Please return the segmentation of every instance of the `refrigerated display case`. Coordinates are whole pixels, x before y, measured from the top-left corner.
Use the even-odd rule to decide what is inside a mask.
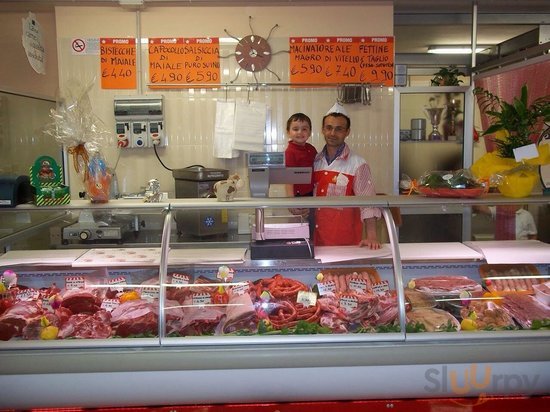
[[[549,394],[550,388],[550,334],[547,328],[550,308],[535,298],[538,286],[548,281],[550,270],[550,246],[540,241],[399,243],[390,208],[445,209],[450,206],[469,209],[476,205],[512,204],[518,200],[486,195],[476,199],[446,199],[409,196],[243,199],[223,203],[212,199],[178,199],[156,204],[119,200],[96,206],[80,200],[65,206],[70,213],[109,211],[116,213],[156,214],[163,223],[158,243],[126,244],[84,243],[51,249],[19,250],[13,247],[0,257],[4,288],[0,321],[0,384],[10,396],[0,399],[0,406],[8,408],[129,406],[378,399],[460,397]],[[289,207],[380,207],[383,212],[387,241],[379,251],[353,247],[317,247],[313,259],[250,260],[246,239],[228,237],[227,242],[178,242],[173,216],[174,211],[216,209],[253,213],[256,208],[283,210]],[[23,206],[0,213],[49,212],[55,215],[61,209]],[[521,200],[527,204],[548,206],[548,197],[536,195]]]

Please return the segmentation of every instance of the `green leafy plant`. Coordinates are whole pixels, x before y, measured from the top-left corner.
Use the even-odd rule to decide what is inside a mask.
[[[434,76],[431,80],[431,86],[459,86],[463,81],[458,79],[459,76],[465,76],[465,74],[458,69],[455,65],[452,65],[447,68],[442,68],[436,73],[434,73]]]
[[[502,131],[506,132],[506,137],[502,139],[494,139],[497,149],[499,155],[504,158],[514,158],[513,149],[532,143],[530,136],[537,132],[538,128],[542,121],[546,122],[550,121],[550,96],[543,96],[528,104],[528,92],[527,85],[523,85],[520,98],[515,97],[511,103],[506,102],[497,96],[482,88],[475,88],[474,92],[478,97],[481,112],[486,114],[490,118],[491,124],[481,135],[487,135]]]

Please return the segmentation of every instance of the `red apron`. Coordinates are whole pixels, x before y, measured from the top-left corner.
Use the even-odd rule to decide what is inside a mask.
[[[363,227],[359,208],[354,207],[352,208],[320,208],[316,209],[315,220],[314,244],[318,246],[331,246],[358,245],[362,238]],[[353,188],[354,176],[334,171],[321,170],[314,172],[314,180],[316,187],[316,196],[349,196],[354,195]],[[344,175],[347,180],[346,184],[337,184],[337,180],[339,176],[341,181]]]

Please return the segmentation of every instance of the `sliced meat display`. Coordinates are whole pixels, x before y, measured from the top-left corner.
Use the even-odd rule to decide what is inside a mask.
[[[430,277],[424,277],[413,279],[415,289],[424,292],[434,295],[447,294],[455,294],[459,295],[462,292],[470,292],[474,296],[480,296],[482,293],[482,286],[477,282],[465,276],[434,276]]]
[[[332,293],[329,293],[318,299],[317,302],[321,310],[321,314],[319,322],[321,326],[330,328],[333,333],[348,333],[348,318],[346,313],[339,305],[339,301],[336,295]]]
[[[200,305],[193,305],[192,299],[188,298],[183,302],[183,316],[178,319],[171,320],[167,327],[167,333],[177,333],[182,336],[189,336],[212,335],[225,315],[225,309],[218,306]]]
[[[532,322],[535,320],[543,320],[550,319],[550,307],[544,305],[530,295],[517,293],[519,294],[511,294],[504,296],[501,302],[501,307],[505,309],[522,327],[527,329],[531,328]]]
[[[350,322],[359,322],[364,319],[366,319],[374,315],[378,309],[379,299],[377,295],[371,294],[351,294],[347,293],[346,296],[353,296],[357,301],[357,308],[347,313],[348,318]]]
[[[166,335],[171,338],[192,336],[245,335],[281,335],[294,334],[396,332],[400,331],[397,293],[387,280],[382,281],[374,267],[330,268],[322,273],[317,270],[306,276],[303,268],[289,269],[298,272],[298,279],[278,273],[270,277],[218,279],[209,269],[200,268],[207,276],[199,275],[190,271],[183,280],[195,283],[166,285],[164,305],[159,302],[158,294],[145,292],[144,285],[159,285],[158,277],[152,277],[143,282],[128,278],[123,291],[110,286],[107,280],[90,287],[61,290],[52,283],[50,287],[34,288],[15,284],[1,295],[0,340],[21,339],[29,340],[78,338],[87,339],[157,337],[159,333],[159,308],[163,306]],[[481,331],[527,329],[537,320],[532,329],[545,328],[550,317],[550,308],[523,290],[527,277],[516,279],[517,291],[510,291],[493,303],[494,292],[482,298],[482,285],[466,276],[450,275],[426,276],[413,278],[404,290],[407,330],[411,332],[477,330]],[[549,286],[541,283],[541,291]],[[58,334],[46,334],[53,329]]]
[[[240,330],[246,330],[254,332],[257,328],[258,322],[258,317],[253,303],[249,293],[237,294],[233,293],[229,293],[229,301],[227,305],[225,323],[223,329],[223,333],[233,333]]]
[[[375,313],[371,316],[362,321],[363,326],[376,326],[389,324],[395,321],[397,317],[398,313],[398,308],[397,295],[394,293],[387,293],[381,296],[378,296],[378,300]]]
[[[147,335],[149,334],[154,336],[158,335],[158,306],[145,300],[140,299],[138,300],[130,300],[120,304],[111,313],[111,323],[115,335],[123,337],[127,337],[131,335]]]

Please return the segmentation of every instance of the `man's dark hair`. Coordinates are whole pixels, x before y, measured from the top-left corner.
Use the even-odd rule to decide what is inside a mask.
[[[311,120],[308,116],[302,113],[296,113],[292,115],[291,115],[287,121],[286,131],[287,130],[289,132],[291,123],[295,121],[307,122],[310,128],[311,129],[312,129],[312,125]]]
[[[350,129],[351,123],[351,122],[350,118],[346,115],[342,113],[336,112],[332,112],[327,114],[323,117],[322,124],[323,128],[324,127],[325,119],[330,116],[332,117],[336,117],[345,118],[346,120],[347,125],[346,129]]]

